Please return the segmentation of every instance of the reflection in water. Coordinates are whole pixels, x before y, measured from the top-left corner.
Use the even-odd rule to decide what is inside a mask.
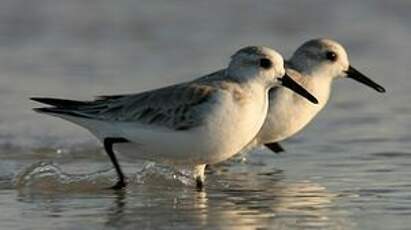
[[[343,227],[346,229],[350,226],[349,222],[341,218],[330,215],[332,212],[335,216],[335,210],[331,211],[337,195],[329,192],[321,185],[307,181],[287,181],[283,172],[273,170],[279,174],[266,173],[262,174],[248,173],[226,175],[239,182],[222,191],[226,195],[224,200],[233,204],[234,212],[229,216],[236,217],[244,221],[248,219],[248,223],[253,222],[255,226],[269,226],[277,228],[285,228],[332,227]],[[249,219],[244,217],[251,217]]]
[[[351,228],[349,221],[344,219],[344,215],[336,215],[336,210],[332,210],[337,195],[329,192],[321,185],[307,181],[287,181],[286,176],[282,171],[276,170],[266,173],[241,172],[241,173],[222,170],[215,177],[212,172],[208,177],[208,186],[201,192],[196,191],[192,185],[176,184],[174,179],[176,174],[159,166],[151,165],[147,166],[138,172],[136,176],[137,180],[133,180],[127,190],[117,191],[104,190],[116,176],[111,170],[91,174],[77,175],[71,175],[63,172],[56,164],[44,163],[37,163],[25,169],[16,179],[16,185],[20,192],[20,200],[26,202],[44,202],[45,196],[51,205],[46,209],[54,214],[63,213],[59,204],[69,205],[68,202],[61,201],[62,195],[66,200],[68,192],[73,203],[79,203],[70,208],[94,210],[89,208],[96,202],[109,202],[108,208],[101,210],[100,206],[95,204],[98,208],[87,215],[102,218],[106,226],[111,228],[134,229],[156,228],[161,226],[165,228],[175,226],[181,229],[203,228],[234,229],[251,229],[268,227],[281,229],[318,227],[331,228]],[[75,194],[80,194],[78,199]],[[62,209],[70,209],[69,206]]]
[[[113,191],[114,195],[115,195],[113,198],[113,203],[112,207],[109,208],[108,212],[108,216],[107,220],[106,225],[114,225],[118,222],[117,220],[121,218],[124,214],[124,209],[125,211],[127,201],[126,196],[127,195],[125,190],[120,190],[118,191]]]
[[[230,229],[254,229],[258,227],[283,227],[289,229],[294,227],[298,228],[319,227],[338,227],[346,229],[350,227],[350,223],[341,216],[330,215],[330,209],[336,196],[327,192],[325,188],[320,185],[304,181],[293,183],[281,183],[269,189],[264,189],[257,187],[250,188],[244,186],[236,188],[220,189],[213,188],[200,192],[188,189],[173,189],[169,190],[158,187],[144,188],[138,186],[138,197],[128,193],[126,206],[122,201],[118,207],[121,211],[121,215],[110,216],[107,225],[123,225],[131,229],[138,226],[153,227],[159,224],[175,223],[182,224],[185,228],[204,227]]]

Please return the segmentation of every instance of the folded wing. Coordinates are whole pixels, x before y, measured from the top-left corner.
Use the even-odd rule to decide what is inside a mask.
[[[211,100],[216,89],[205,84],[199,84],[192,82],[158,89],[137,94],[105,96],[101,96],[93,101],[76,101],[63,99],[47,98],[31,98],[32,100],[54,106],[52,107],[38,108],[34,111],[51,114],[62,114],[70,116],[109,121],[135,122],[145,124],[161,126],[176,130],[186,130],[200,125],[204,119],[204,113],[199,112],[205,103]]]

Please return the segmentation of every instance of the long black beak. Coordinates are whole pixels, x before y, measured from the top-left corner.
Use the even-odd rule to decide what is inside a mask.
[[[286,74],[281,78],[279,79],[282,85],[283,86],[290,89],[291,90],[315,104],[318,104],[318,100],[311,94],[300,85],[296,82],[290,77]]]
[[[381,86],[373,81],[351,66],[348,67],[350,68],[346,71],[347,77],[353,79],[370,87],[381,93],[383,93],[387,91]]]

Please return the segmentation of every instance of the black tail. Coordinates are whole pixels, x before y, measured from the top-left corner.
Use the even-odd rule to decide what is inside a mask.
[[[76,112],[72,110],[62,108],[54,107],[44,107],[40,108],[33,108],[34,111],[39,113],[54,114],[63,114],[75,117],[91,118],[89,116],[82,114],[78,112]]]
[[[32,97],[31,100],[45,104],[54,106],[58,108],[75,108],[79,106],[85,105],[88,103],[86,102],[71,100],[64,99],[50,98]],[[42,107],[41,109],[43,109]]]
[[[49,108],[46,107],[42,108],[33,108],[34,111],[40,113],[51,113],[55,112],[55,110],[54,112],[55,108]]]
[[[80,107],[88,104],[88,102],[77,101],[64,99],[48,98],[42,98],[34,97],[29,99],[31,99],[31,100],[45,104],[50,105],[55,107],[50,107],[34,108],[33,110],[40,113],[57,114],[64,114],[72,116],[81,117],[88,117],[83,114],[76,112],[78,113],[74,112]]]

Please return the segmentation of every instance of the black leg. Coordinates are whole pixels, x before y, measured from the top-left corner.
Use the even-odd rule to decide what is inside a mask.
[[[277,142],[271,142],[273,143],[268,143],[264,145],[272,151],[276,153],[285,152],[285,149]]]
[[[118,176],[118,182],[112,187],[110,188],[117,190],[124,188],[126,186],[125,177],[118,162],[114,152],[113,151],[113,145],[117,143],[124,143],[128,142],[128,140],[124,138],[105,138],[104,141],[104,146],[105,150],[109,157],[112,163],[113,164]]]
[[[198,191],[202,191],[204,186],[204,183],[200,176],[197,176],[195,179],[196,183],[196,187]]]

